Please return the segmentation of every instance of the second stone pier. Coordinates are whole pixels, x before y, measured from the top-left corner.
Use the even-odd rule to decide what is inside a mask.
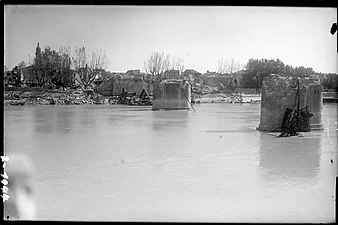
[[[318,130],[323,129],[321,118],[322,112],[322,92],[320,82],[318,76],[312,76],[296,77],[285,75],[276,75],[272,74],[264,78],[263,82],[262,91],[260,123],[257,129],[264,131],[281,131],[281,127],[286,108],[292,109],[296,107],[298,103],[297,99],[299,99],[299,108],[307,107],[309,111],[313,115],[310,119],[310,130]]]
[[[153,86],[153,105],[152,110],[176,110],[180,109],[191,110],[191,87],[188,81],[178,80],[164,80],[159,82],[155,82]]]

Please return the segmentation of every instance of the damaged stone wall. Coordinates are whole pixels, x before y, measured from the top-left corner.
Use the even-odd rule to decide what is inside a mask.
[[[111,78],[107,80],[106,79],[101,82],[95,89],[98,93],[104,96],[113,96],[113,85],[116,79],[115,78]]]
[[[191,109],[191,89],[190,85],[187,81],[177,80],[163,80],[165,81],[155,83],[153,86],[153,110],[166,109]]]
[[[152,85],[147,84],[143,79],[139,78],[133,78],[121,79],[111,78],[108,80],[104,81],[99,85],[95,88],[98,93],[104,96],[120,96],[122,92],[123,87],[124,88],[129,92],[135,92],[137,97],[138,96],[140,95],[143,89],[147,90],[150,95],[152,93],[152,89],[150,86]]]
[[[263,79],[261,106],[260,122],[258,130],[267,131],[281,131],[281,127],[286,108],[294,109],[297,105],[296,101],[296,97],[298,86],[296,77],[288,76],[282,76],[272,74]],[[310,119],[310,130],[322,129],[321,117],[322,101],[322,93],[320,82],[318,76],[310,76],[308,77],[300,77],[299,80],[300,108],[308,106],[308,111],[314,115]]]
[[[113,95],[121,95],[122,91],[123,88],[129,92],[135,92],[137,97],[138,96],[139,96],[144,88],[146,90],[148,91],[148,86],[146,82],[142,79],[138,78],[134,78],[132,79],[118,79],[114,82],[113,87]]]

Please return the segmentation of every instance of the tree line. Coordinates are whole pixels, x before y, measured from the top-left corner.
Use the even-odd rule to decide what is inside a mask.
[[[233,58],[229,59],[221,58],[218,62],[218,67],[217,74],[221,76],[230,74],[230,75],[242,70],[243,77],[242,86],[245,88],[258,88],[262,86],[263,79],[270,74],[289,75],[299,77],[313,75],[315,74],[320,76],[323,88],[326,89],[337,89],[337,79],[338,75],[333,73],[329,74],[317,73],[310,67],[299,66],[295,67],[285,64],[279,59],[249,59],[245,65],[241,65],[239,61]],[[153,52],[149,58],[144,63],[144,67],[147,72],[153,75],[153,77],[160,79],[166,70],[179,70],[181,75],[185,67],[184,62],[181,58],[173,58],[168,54]]]
[[[53,50],[47,45],[42,51],[38,45],[32,65],[31,65],[35,82],[41,85],[48,83],[54,84],[64,88],[72,84],[74,79],[78,81],[82,87],[87,88],[92,85],[95,80],[96,74],[101,73],[106,75],[111,73],[105,70],[108,63],[107,57],[104,51],[100,50],[88,54],[85,47],[75,48],[75,52],[72,54],[69,47],[60,47],[58,51]],[[297,76],[306,76],[315,74],[319,75],[324,89],[337,89],[337,74],[331,74],[317,73],[310,67],[306,67],[302,66],[294,67],[285,64],[279,59],[249,59],[245,65],[241,65],[238,60],[221,58],[218,62],[218,69],[217,73],[221,76],[227,74],[232,74],[241,70],[243,77],[241,86],[245,88],[258,88],[262,86],[263,79],[270,74],[288,75]],[[144,68],[147,74],[151,74],[151,79],[165,79],[165,72],[171,70],[177,70],[181,76],[185,68],[183,59],[163,53],[155,51],[144,61]],[[26,66],[25,62],[22,62],[14,69],[19,70]]]
[[[47,46],[46,45],[42,51],[38,43],[33,61],[30,67],[31,72],[29,80],[39,86],[42,86],[48,84],[53,84],[64,89],[67,87],[72,86],[75,79],[85,89],[89,87],[93,84],[95,77],[105,69],[108,63],[108,59],[104,51],[102,50],[95,51],[90,54],[87,53],[85,47],[75,48],[74,54],[71,52],[70,47],[61,47],[57,50],[54,50]],[[20,83],[20,73],[27,67],[26,63],[22,61],[11,71],[15,75],[13,79],[15,83]]]
[[[284,64],[281,60],[277,59],[278,60],[269,59],[271,60],[265,59],[249,59],[248,63],[246,64],[243,79],[243,87],[261,87],[263,79],[270,74],[287,75],[295,76],[296,77],[300,77],[312,75],[318,75],[320,79],[323,89],[338,89],[338,74],[332,73],[318,73],[314,71],[312,67],[307,67],[301,66],[295,67],[288,65]]]
[[[254,59],[250,58],[245,67],[245,73],[243,77],[243,86],[246,87],[257,87],[257,86],[261,87],[263,79],[270,74],[272,74],[298,76],[298,77],[311,75],[315,74],[313,68],[300,66],[298,67],[293,67],[289,65],[285,65],[280,59],[273,60],[275,59]]]

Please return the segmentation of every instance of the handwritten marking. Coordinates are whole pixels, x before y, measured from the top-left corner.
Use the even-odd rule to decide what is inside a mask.
[[[2,193],[1,197],[3,198],[3,202],[7,201],[10,197],[7,194],[9,190],[8,186],[7,188],[8,182],[8,176],[5,170],[6,164],[5,162],[9,161],[9,157],[7,156],[1,156],[1,160],[3,163],[2,167],[4,168],[4,174],[0,174],[2,175],[0,176],[4,178],[1,180],[1,182],[3,185],[2,189],[1,187]]]

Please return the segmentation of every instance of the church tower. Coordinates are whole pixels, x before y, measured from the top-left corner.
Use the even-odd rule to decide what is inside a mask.
[[[39,42],[36,48],[35,57],[35,59],[37,64],[40,64],[41,62],[41,49],[39,45]]]

